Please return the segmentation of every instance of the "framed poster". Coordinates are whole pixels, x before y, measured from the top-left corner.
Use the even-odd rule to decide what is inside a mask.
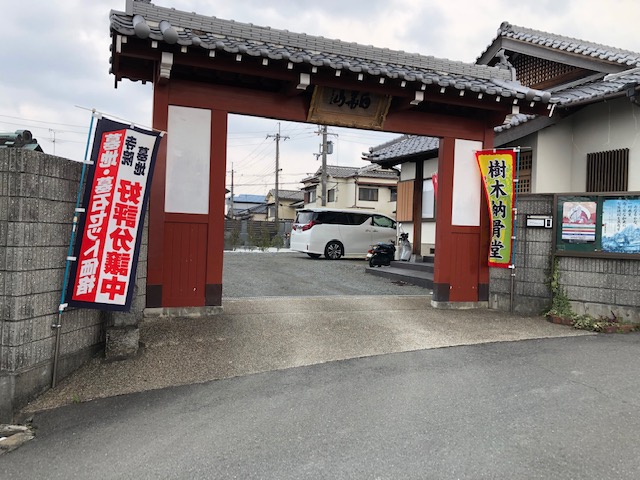
[[[595,242],[596,238],[596,218],[597,202],[593,201],[578,201],[574,202],[568,201],[563,203],[562,210],[561,239],[567,241],[577,243]]]
[[[601,236],[602,250],[608,252],[640,254],[640,198],[631,198],[619,199],[607,199],[603,200],[602,215]]]
[[[556,222],[555,247],[558,254],[599,257],[618,258],[640,257],[640,195],[636,193],[627,195],[599,193],[581,195],[556,195]]]

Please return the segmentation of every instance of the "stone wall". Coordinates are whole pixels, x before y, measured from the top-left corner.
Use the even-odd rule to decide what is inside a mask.
[[[52,327],[57,321],[73,215],[82,164],[58,157],[20,149],[0,149],[0,423],[10,421],[13,412],[51,386],[56,331]],[[144,310],[144,288],[146,273],[146,240],[138,270],[141,288],[137,288],[134,313],[111,315],[95,310],[67,309],[61,317],[61,339],[58,369],[58,380],[66,376],[103,349],[107,327],[135,330]]]
[[[560,282],[565,289],[575,313],[587,313],[595,317],[602,315],[611,317],[613,313],[622,320],[640,323],[640,260],[631,259],[627,260],[557,256]],[[551,302],[551,293],[548,285],[553,259],[553,241],[554,229],[530,228],[525,227],[527,214],[546,215],[551,216],[554,210],[553,195],[543,194],[525,194],[518,197],[518,221],[516,233],[516,262],[513,306],[515,312],[529,314],[539,314],[547,310]],[[491,309],[510,310],[510,269],[492,268],[490,272],[490,292],[489,305]]]

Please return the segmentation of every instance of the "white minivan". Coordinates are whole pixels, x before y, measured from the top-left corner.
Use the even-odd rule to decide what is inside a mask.
[[[395,242],[397,225],[395,220],[385,215],[359,210],[350,210],[323,208],[305,208],[297,211],[296,220],[292,227],[290,239],[290,248],[295,251],[303,252],[313,258],[319,258],[322,254],[328,259],[334,260],[343,257],[365,257],[371,245],[381,242],[389,243]]]

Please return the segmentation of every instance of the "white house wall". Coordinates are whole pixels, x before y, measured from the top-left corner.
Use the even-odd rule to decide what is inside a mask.
[[[540,131],[538,135],[537,144],[533,145],[535,166],[532,177],[532,193],[545,193],[568,192],[572,191],[571,178],[573,173],[572,168],[573,161],[571,141],[572,129],[570,119],[554,126]]]
[[[330,176],[327,180],[327,192],[331,189],[335,189],[335,202],[327,202],[326,208],[350,209],[359,208],[369,210],[388,215],[395,218],[396,202],[391,200],[391,191],[385,185],[389,187],[393,187],[397,185],[397,181],[395,180],[373,178],[369,179],[363,179],[363,187],[368,187],[366,181],[375,182],[370,188],[378,188],[379,197],[377,202],[362,201],[358,200],[358,193],[357,186],[352,179],[334,178]],[[306,206],[321,207],[320,188],[322,187],[318,186],[316,200],[315,204],[307,204]]]
[[[423,178],[425,179],[432,178],[433,174],[437,173],[438,165],[438,157],[423,161]]]
[[[574,170],[571,187],[572,191],[584,191],[586,184],[586,155],[590,153],[629,148],[629,191],[640,191],[640,108],[632,103],[625,97],[613,101],[600,103],[589,107],[573,115],[573,166]]]
[[[544,129],[535,134],[519,140],[519,145],[533,146],[533,165],[531,189],[532,193],[555,193],[584,192],[586,188],[586,176],[587,154],[625,148],[629,148],[629,160],[628,191],[640,191],[640,149],[636,145],[640,146],[640,109],[625,98],[614,100],[589,106],[554,125]]]
[[[414,180],[416,176],[416,164],[412,162],[402,163],[401,168],[400,177],[400,181]]]

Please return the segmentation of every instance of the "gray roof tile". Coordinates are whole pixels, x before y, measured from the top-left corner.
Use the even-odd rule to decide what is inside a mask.
[[[404,135],[385,143],[371,148],[368,154],[365,155],[365,158],[373,162],[382,162],[386,160],[409,157],[419,154],[431,154],[436,153],[439,147],[439,139],[434,137],[411,135]]]
[[[369,178],[385,178],[389,179],[397,177],[397,171],[383,168],[378,165],[367,165],[363,167],[352,167],[328,165],[327,168],[327,175],[331,177],[338,178],[366,177]],[[321,169],[318,169],[314,175],[305,178],[300,182],[312,182],[319,179],[321,174]]]
[[[278,196],[280,200],[284,199],[291,200],[304,200],[304,192],[300,190],[286,190],[280,189],[278,192]],[[268,193],[275,197],[275,189],[271,189]]]
[[[586,56],[595,57],[604,60],[630,66],[636,65],[640,65],[640,53],[630,51],[573,38],[513,25],[507,22],[503,22],[498,30],[498,32],[492,43],[498,38],[503,37],[534,44],[538,44],[560,50],[564,50]],[[478,57],[479,59],[485,54],[489,47]]]
[[[353,72],[428,84],[451,86],[461,90],[471,90],[491,95],[495,94],[493,79],[510,82],[510,71],[501,68],[471,64],[412,53],[351,43],[280,30],[195,14],[157,6],[137,0],[132,2],[132,15],[117,11],[110,11],[111,30],[125,36],[136,36],[132,23],[133,15],[141,15],[150,27],[149,40],[165,41],[158,27],[160,22],[167,19],[178,35],[178,44],[198,48],[212,49],[233,53],[241,53],[276,60],[284,59],[297,63],[329,67],[335,70],[347,69]],[[525,99],[525,93],[515,88],[505,88],[501,95]],[[546,98],[535,95],[532,100],[545,102]]]
[[[640,68],[636,67],[617,74],[613,74],[607,75],[603,78],[567,88],[553,93],[553,98],[558,105],[562,107],[569,107],[576,103],[591,100],[596,101],[603,100],[607,97],[614,94],[619,94],[627,89],[629,85],[636,85],[640,84]]]

